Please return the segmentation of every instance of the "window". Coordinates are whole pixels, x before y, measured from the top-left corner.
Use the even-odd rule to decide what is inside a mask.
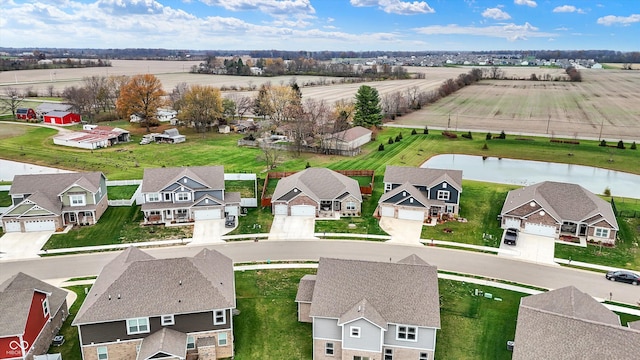
[[[446,213],[453,213],[454,211],[454,206],[450,205],[447,205],[446,208]]]
[[[356,206],[355,202],[347,202],[346,205],[346,210],[356,210]]]
[[[385,192],[392,190],[392,184],[390,183],[385,183]]]
[[[42,303],[43,313],[45,318],[49,316],[50,314],[48,301],[48,297],[47,299],[46,297]]]
[[[227,333],[219,333],[218,338],[218,346],[223,346],[227,345]]]
[[[428,353],[425,352],[421,352],[419,355],[419,360],[428,360]]]
[[[396,339],[398,340],[402,340],[417,341],[417,334],[416,329],[415,327],[405,326],[398,326],[397,328]]]
[[[76,217],[75,213],[69,213],[69,220],[70,222],[74,222],[76,221]]]
[[[101,347],[98,347],[97,350],[98,360],[107,360],[108,358],[108,354],[107,347],[103,347],[105,346]]]
[[[607,238],[609,237],[609,229],[605,228],[596,227],[594,232],[594,236],[598,237]]]
[[[226,314],[224,310],[217,310],[216,312],[215,310],[214,321],[214,325],[218,325],[225,324],[226,320]]]
[[[439,190],[437,193],[437,199],[440,200],[445,200],[445,201],[450,199],[450,192],[448,191],[443,190]]]
[[[351,328],[350,326],[350,335],[351,337],[360,338],[360,333],[361,329],[360,327],[356,327],[352,326]]]
[[[195,338],[193,336],[189,335],[188,337],[187,335],[187,350],[195,349]]]
[[[161,318],[161,325],[163,326],[170,325],[174,325],[175,323],[174,315],[172,314],[168,315],[163,315]]]
[[[164,196],[164,200],[167,201],[171,201],[171,193],[165,193]]]
[[[160,195],[157,193],[149,193],[151,194],[147,194],[147,201],[152,202],[156,202],[160,201]]]
[[[177,193],[177,201],[189,201],[190,199],[190,193],[186,192],[182,192],[184,193]]]
[[[325,343],[325,355],[334,355],[334,343],[330,342],[326,342],[328,343]]]
[[[149,325],[148,318],[135,318],[133,319],[127,319],[127,334],[132,335],[130,334],[148,333],[149,331]]]
[[[77,195],[69,195],[70,203],[71,206],[84,206],[85,204],[85,196],[84,194],[81,194]]]
[[[393,349],[385,349],[384,352],[384,360],[393,360]]]
[[[359,356],[355,356],[354,355],[353,360],[370,360],[370,358],[369,357]]]

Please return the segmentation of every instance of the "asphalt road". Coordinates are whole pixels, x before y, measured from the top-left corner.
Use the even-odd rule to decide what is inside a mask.
[[[384,261],[396,261],[413,253],[417,254],[440,270],[479,275],[494,279],[506,280],[551,289],[572,285],[596,298],[606,299],[635,305],[640,299],[640,287],[606,281],[603,274],[587,271],[513,260],[488,254],[426,246],[399,245],[366,241],[316,240],[296,240],[282,241],[267,240],[258,242],[238,242],[210,245],[205,247],[217,250],[233,259],[234,263],[261,261],[305,260],[316,261],[321,257],[327,257]],[[118,254],[115,252],[46,257],[37,259],[9,261],[0,261],[0,283],[20,270],[41,279],[56,279],[97,275],[105,264]],[[149,249],[144,250],[158,258],[193,256],[205,246],[182,246]]]

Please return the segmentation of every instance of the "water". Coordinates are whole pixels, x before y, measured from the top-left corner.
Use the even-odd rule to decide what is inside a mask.
[[[25,163],[16,162],[7,160],[0,159],[0,181],[13,181],[13,177],[16,175],[35,174],[67,173],[73,172],[71,171],[65,170],[48,167],[41,166]]]
[[[579,165],[541,162],[537,161],[491,158],[483,160],[483,156],[444,154],[435,156],[421,165],[422,167],[463,170],[463,179],[508,184],[512,184],[526,186],[545,181],[554,181],[579,184],[586,189],[596,194],[602,194],[606,188],[610,189],[612,195],[621,197],[640,198],[640,176],[612,170]]]

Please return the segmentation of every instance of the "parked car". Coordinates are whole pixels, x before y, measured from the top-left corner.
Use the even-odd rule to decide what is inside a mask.
[[[228,215],[225,219],[225,227],[227,228],[231,228],[235,226],[235,216],[233,215]]]
[[[607,280],[629,283],[633,285],[640,285],[640,275],[627,271],[621,270],[616,271],[611,271],[607,272],[605,276]]]
[[[504,243],[508,245],[516,245],[517,240],[519,232],[519,230],[515,228],[508,228],[505,232],[504,239]]]

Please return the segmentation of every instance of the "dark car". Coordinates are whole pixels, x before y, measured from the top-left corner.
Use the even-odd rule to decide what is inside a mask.
[[[517,240],[519,232],[519,230],[515,228],[508,228],[505,232],[504,239],[504,243],[508,245],[516,245]]]
[[[228,215],[225,219],[225,227],[230,228],[234,227],[235,225],[235,216],[233,215]]]
[[[607,280],[629,283],[633,285],[637,285],[640,284],[640,275],[627,271],[608,271],[605,276]]]

